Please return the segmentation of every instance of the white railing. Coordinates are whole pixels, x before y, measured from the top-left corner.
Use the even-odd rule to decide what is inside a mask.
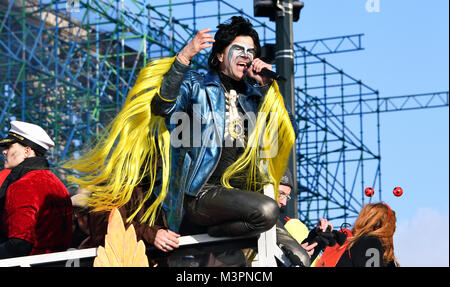
[[[66,261],[66,266],[71,266],[73,260],[79,260],[79,259],[96,257],[97,253],[97,248],[92,248],[88,249],[82,249],[78,250],[74,249],[63,252],[58,252],[46,254],[26,256],[0,260],[0,267],[12,267],[16,266],[25,267],[29,267],[36,264],[42,264],[56,262]]]
[[[25,267],[30,267],[33,265],[43,264],[57,262],[65,262],[65,267],[75,267],[79,266],[79,259],[92,258],[97,256],[97,248],[91,248],[89,249],[72,249],[64,252],[60,252],[38,255],[26,256],[0,260],[0,267],[12,267],[16,266]],[[257,259],[253,262],[252,266],[257,267],[277,267],[275,258],[279,259],[282,263],[288,263],[287,259],[281,250],[276,244],[276,227],[274,226],[268,231],[260,234],[257,245],[258,251]],[[179,238],[179,247],[197,244],[202,244],[225,241],[239,240],[252,238],[254,236],[228,237],[212,237],[207,234],[197,234],[199,235],[183,236]],[[274,199],[274,191],[272,185],[266,185],[264,189],[264,194]]]
[[[57,262],[66,262],[65,267],[77,266],[76,261],[77,260],[88,258],[92,258],[97,256],[97,248],[90,248],[88,249],[74,249],[62,252],[58,252],[46,254],[26,256],[0,260],[0,267],[12,267],[16,266],[25,267],[30,267],[33,265]],[[247,236],[237,237],[212,237],[207,234],[199,234],[197,235],[179,237],[179,247],[197,244],[203,244],[217,242],[222,242],[252,238]]]

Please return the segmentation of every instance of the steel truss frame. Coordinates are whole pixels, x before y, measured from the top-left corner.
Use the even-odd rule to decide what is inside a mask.
[[[66,171],[59,168],[61,162],[84,153],[121,108],[122,104],[140,69],[155,58],[172,56],[184,46],[200,28],[214,27],[234,15],[242,15],[250,19],[259,33],[262,44],[275,44],[274,23],[267,23],[251,16],[252,11],[244,11],[224,0],[166,0],[157,2],[138,0],[0,0],[0,133],[3,137],[9,128],[9,122],[15,119],[37,123],[49,131],[56,144],[49,158],[57,174],[64,179]],[[382,98],[377,91],[329,63],[322,56],[339,53],[361,51],[363,34],[294,42],[296,97],[295,114],[299,127],[299,136],[297,140],[299,218],[311,227],[322,216],[341,223],[355,217],[366,200],[363,191],[367,185],[378,189],[378,199],[381,200],[381,182],[380,113],[385,112],[448,106],[448,92],[443,92]],[[193,69],[206,71],[208,54],[204,52],[197,55],[193,62]]]

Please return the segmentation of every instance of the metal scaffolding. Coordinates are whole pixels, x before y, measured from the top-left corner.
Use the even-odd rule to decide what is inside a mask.
[[[141,68],[153,59],[174,55],[191,39],[198,29],[216,26],[234,15],[241,15],[250,18],[260,36],[262,45],[275,44],[275,25],[253,17],[253,11],[244,11],[224,0],[165,0],[161,1],[123,0],[0,0],[0,136],[6,135],[11,120],[29,121],[40,125],[50,133],[56,144],[49,158],[56,173],[64,180],[66,171],[59,168],[61,162],[84,153],[120,109]],[[384,112],[448,106],[448,92],[382,98],[377,91],[339,69],[324,59],[323,55],[363,50],[361,34],[337,37],[295,42],[295,114],[300,130],[296,144],[299,211],[299,218],[311,226],[322,216],[341,223],[355,217],[365,202],[364,187],[371,186],[378,189],[379,201],[381,197],[380,113]],[[201,52],[193,61],[193,69],[206,70],[208,53]],[[371,130],[370,136],[366,135],[366,130]]]

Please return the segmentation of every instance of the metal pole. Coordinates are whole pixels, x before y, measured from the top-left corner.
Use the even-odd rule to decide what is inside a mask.
[[[294,83],[294,63],[293,40],[293,0],[279,0],[277,3],[277,9],[275,21],[276,23],[276,52],[275,56],[276,64],[276,69],[278,73],[286,78],[287,82],[279,82],[280,91],[283,96],[286,106],[288,106],[294,115],[295,108]],[[293,218],[298,218],[297,176],[296,155],[295,143],[289,159],[288,166],[292,173],[294,178],[294,187],[291,192],[291,199],[287,204],[285,213],[281,214],[282,218],[286,216]]]

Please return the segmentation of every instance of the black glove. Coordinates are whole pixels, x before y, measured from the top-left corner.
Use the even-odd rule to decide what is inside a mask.
[[[311,262],[308,254],[304,248],[296,241],[284,227],[279,219],[276,224],[276,230],[277,244],[283,252],[285,256],[290,260],[291,266],[300,267],[309,267]]]
[[[289,249],[285,246],[282,246],[281,248],[286,257],[288,258],[291,263],[291,266],[296,267],[305,267],[305,266],[298,256],[296,255]]]
[[[0,244],[0,259],[3,259],[15,257],[25,256],[29,255],[32,250],[33,246],[33,244],[25,240],[16,238],[11,238]]]
[[[342,245],[344,244],[347,238],[347,234],[346,234],[343,232],[335,230],[333,230],[334,238],[336,239],[336,243],[341,246]]]
[[[325,232],[317,228],[310,231],[307,238],[302,241],[302,244],[307,242],[308,244],[312,244],[317,241],[318,245],[314,248],[314,252],[311,258],[311,263],[319,254],[319,253],[329,246],[334,246],[337,242],[340,246],[346,241],[347,235],[341,232],[335,230],[331,231],[331,226],[328,226]]]

